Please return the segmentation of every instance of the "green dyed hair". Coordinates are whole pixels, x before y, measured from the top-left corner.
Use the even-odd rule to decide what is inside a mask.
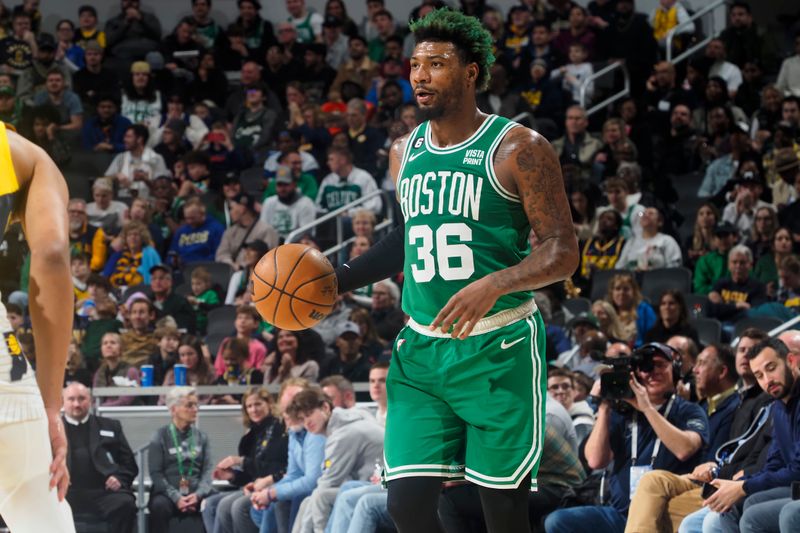
[[[487,87],[490,77],[490,68],[496,59],[493,53],[493,43],[491,35],[481,24],[477,18],[446,8],[441,8],[433,11],[423,18],[412,22],[409,27],[415,38],[415,43],[428,41],[452,43],[458,51],[460,58],[464,64],[477,63],[479,70],[476,85],[480,91]]]

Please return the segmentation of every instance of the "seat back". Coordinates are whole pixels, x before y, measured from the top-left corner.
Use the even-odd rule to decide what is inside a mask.
[[[700,318],[690,318],[689,322],[695,329],[697,331],[700,342],[705,345],[721,342],[722,327],[721,324],[718,320],[710,318],[698,317]]]
[[[680,290],[684,295],[691,292],[691,284],[692,274],[689,269],[682,267],[676,267],[672,268],[662,268],[644,272],[641,281],[641,290],[644,297],[650,301],[654,306],[658,305],[661,294],[668,289]]]

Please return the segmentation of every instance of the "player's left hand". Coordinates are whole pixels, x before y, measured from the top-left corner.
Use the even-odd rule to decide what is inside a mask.
[[[479,320],[485,316],[501,295],[487,276],[471,283],[453,295],[445,306],[430,325],[431,331],[440,328],[443,333],[447,333],[452,327],[451,338],[465,339],[470,333]]]
[[[67,444],[64,427],[58,410],[47,410],[48,424],[48,429],[53,459],[49,468],[50,478],[49,489],[57,488],[58,501],[63,501],[69,486],[70,478],[66,464]]]

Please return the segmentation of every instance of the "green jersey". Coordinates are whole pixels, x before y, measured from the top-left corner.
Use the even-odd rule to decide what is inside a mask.
[[[489,274],[515,265],[528,255],[530,226],[519,197],[503,187],[494,172],[493,159],[496,150],[506,133],[519,124],[492,114],[468,139],[454,146],[439,148],[432,144],[429,122],[422,123],[410,134],[402,159],[397,181],[397,193],[405,223],[405,279],[403,291],[403,310],[418,323],[429,325],[453,295],[468,284]],[[521,305],[533,298],[530,290],[503,295],[486,316]]]

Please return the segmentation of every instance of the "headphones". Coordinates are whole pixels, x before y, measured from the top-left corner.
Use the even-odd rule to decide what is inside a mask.
[[[636,349],[635,352],[639,352],[642,356],[649,357],[656,355],[660,355],[670,360],[672,367],[673,386],[677,384],[681,377],[680,373],[681,367],[681,363],[680,359],[681,355],[678,350],[666,344],[658,342],[650,342]]]

